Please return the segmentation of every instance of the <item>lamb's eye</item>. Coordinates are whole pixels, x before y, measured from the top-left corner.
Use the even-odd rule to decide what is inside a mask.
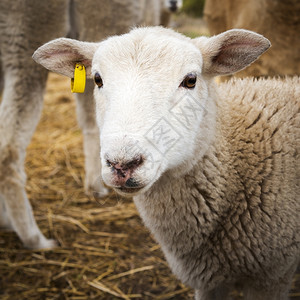
[[[94,80],[96,85],[100,88],[103,86],[103,82],[101,77],[99,73],[96,73],[94,76]]]
[[[196,84],[197,78],[196,74],[192,73],[189,74],[188,73],[182,82],[181,82],[180,86],[185,88],[192,89],[194,88]]]

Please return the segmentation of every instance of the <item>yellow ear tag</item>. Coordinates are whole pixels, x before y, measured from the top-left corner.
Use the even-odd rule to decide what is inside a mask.
[[[85,89],[86,79],[86,73],[84,65],[77,63],[75,67],[74,76],[75,77],[71,79],[71,89],[72,93],[83,93]]]

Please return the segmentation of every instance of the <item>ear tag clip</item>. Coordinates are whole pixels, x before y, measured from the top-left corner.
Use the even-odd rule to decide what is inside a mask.
[[[76,64],[74,74],[74,78],[71,79],[71,89],[72,93],[83,93],[85,89],[86,79],[86,73],[84,65],[77,63]]]

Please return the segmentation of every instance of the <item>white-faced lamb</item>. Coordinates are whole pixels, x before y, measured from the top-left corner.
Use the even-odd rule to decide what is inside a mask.
[[[0,88],[4,88],[0,110],[0,227],[10,227],[16,232],[26,247],[35,248],[47,248],[56,245],[52,240],[47,240],[40,231],[34,219],[31,207],[25,192],[26,175],[24,169],[24,162],[26,150],[39,119],[41,113],[43,101],[43,94],[47,77],[47,71],[33,61],[31,57],[35,49],[47,41],[59,37],[68,35],[87,41],[99,41],[107,36],[126,32],[131,27],[140,22],[143,9],[142,4],[144,0],[93,0],[59,0],[55,1],[19,0],[14,1],[0,0]],[[99,154],[99,131],[96,124],[93,96],[93,80],[88,80],[85,94],[76,95],[78,121],[84,136],[85,170],[85,188],[87,192],[95,192],[101,195],[105,195],[107,191],[101,182],[99,174],[101,169]],[[160,3],[161,0],[151,0]]]
[[[195,289],[196,299],[226,299],[232,285],[241,288],[246,300],[273,300],[286,299],[291,281],[299,261],[300,247],[300,184],[299,180],[300,164],[300,79],[244,80],[237,79],[217,86],[214,81],[214,76],[230,74],[245,68],[270,47],[269,41],[261,35],[245,30],[230,30],[210,38],[202,37],[190,39],[169,29],[154,27],[135,29],[127,34],[110,38],[98,44],[91,44],[69,39],[58,39],[41,46],[33,56],[36,61],[53,71],[72,77],[75,61],[84,61],[89,77],[94,78],[97,121],[100,131],[102,174],[105,183],[122,195],[132,196],[144,222],[158,241],[173,272],[182,281]]]

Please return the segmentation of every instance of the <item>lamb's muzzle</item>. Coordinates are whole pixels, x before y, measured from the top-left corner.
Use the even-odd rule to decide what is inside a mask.
[[[141,188],[141,187],[138,183],[138,181],[133,178],[134,174],[134,171],[143,163],[143,159],[141,155],[139,155],[139,156],[127,161],[123,162],[119,160],[115,161],[111,161],[108,159],[106,160],[107,164],[111,169],[113,175],[112,181],[115,186],[115,188],[121,189],[121,190],[125,188],[129,190],[130,191],[136,191],[136,190]]]

